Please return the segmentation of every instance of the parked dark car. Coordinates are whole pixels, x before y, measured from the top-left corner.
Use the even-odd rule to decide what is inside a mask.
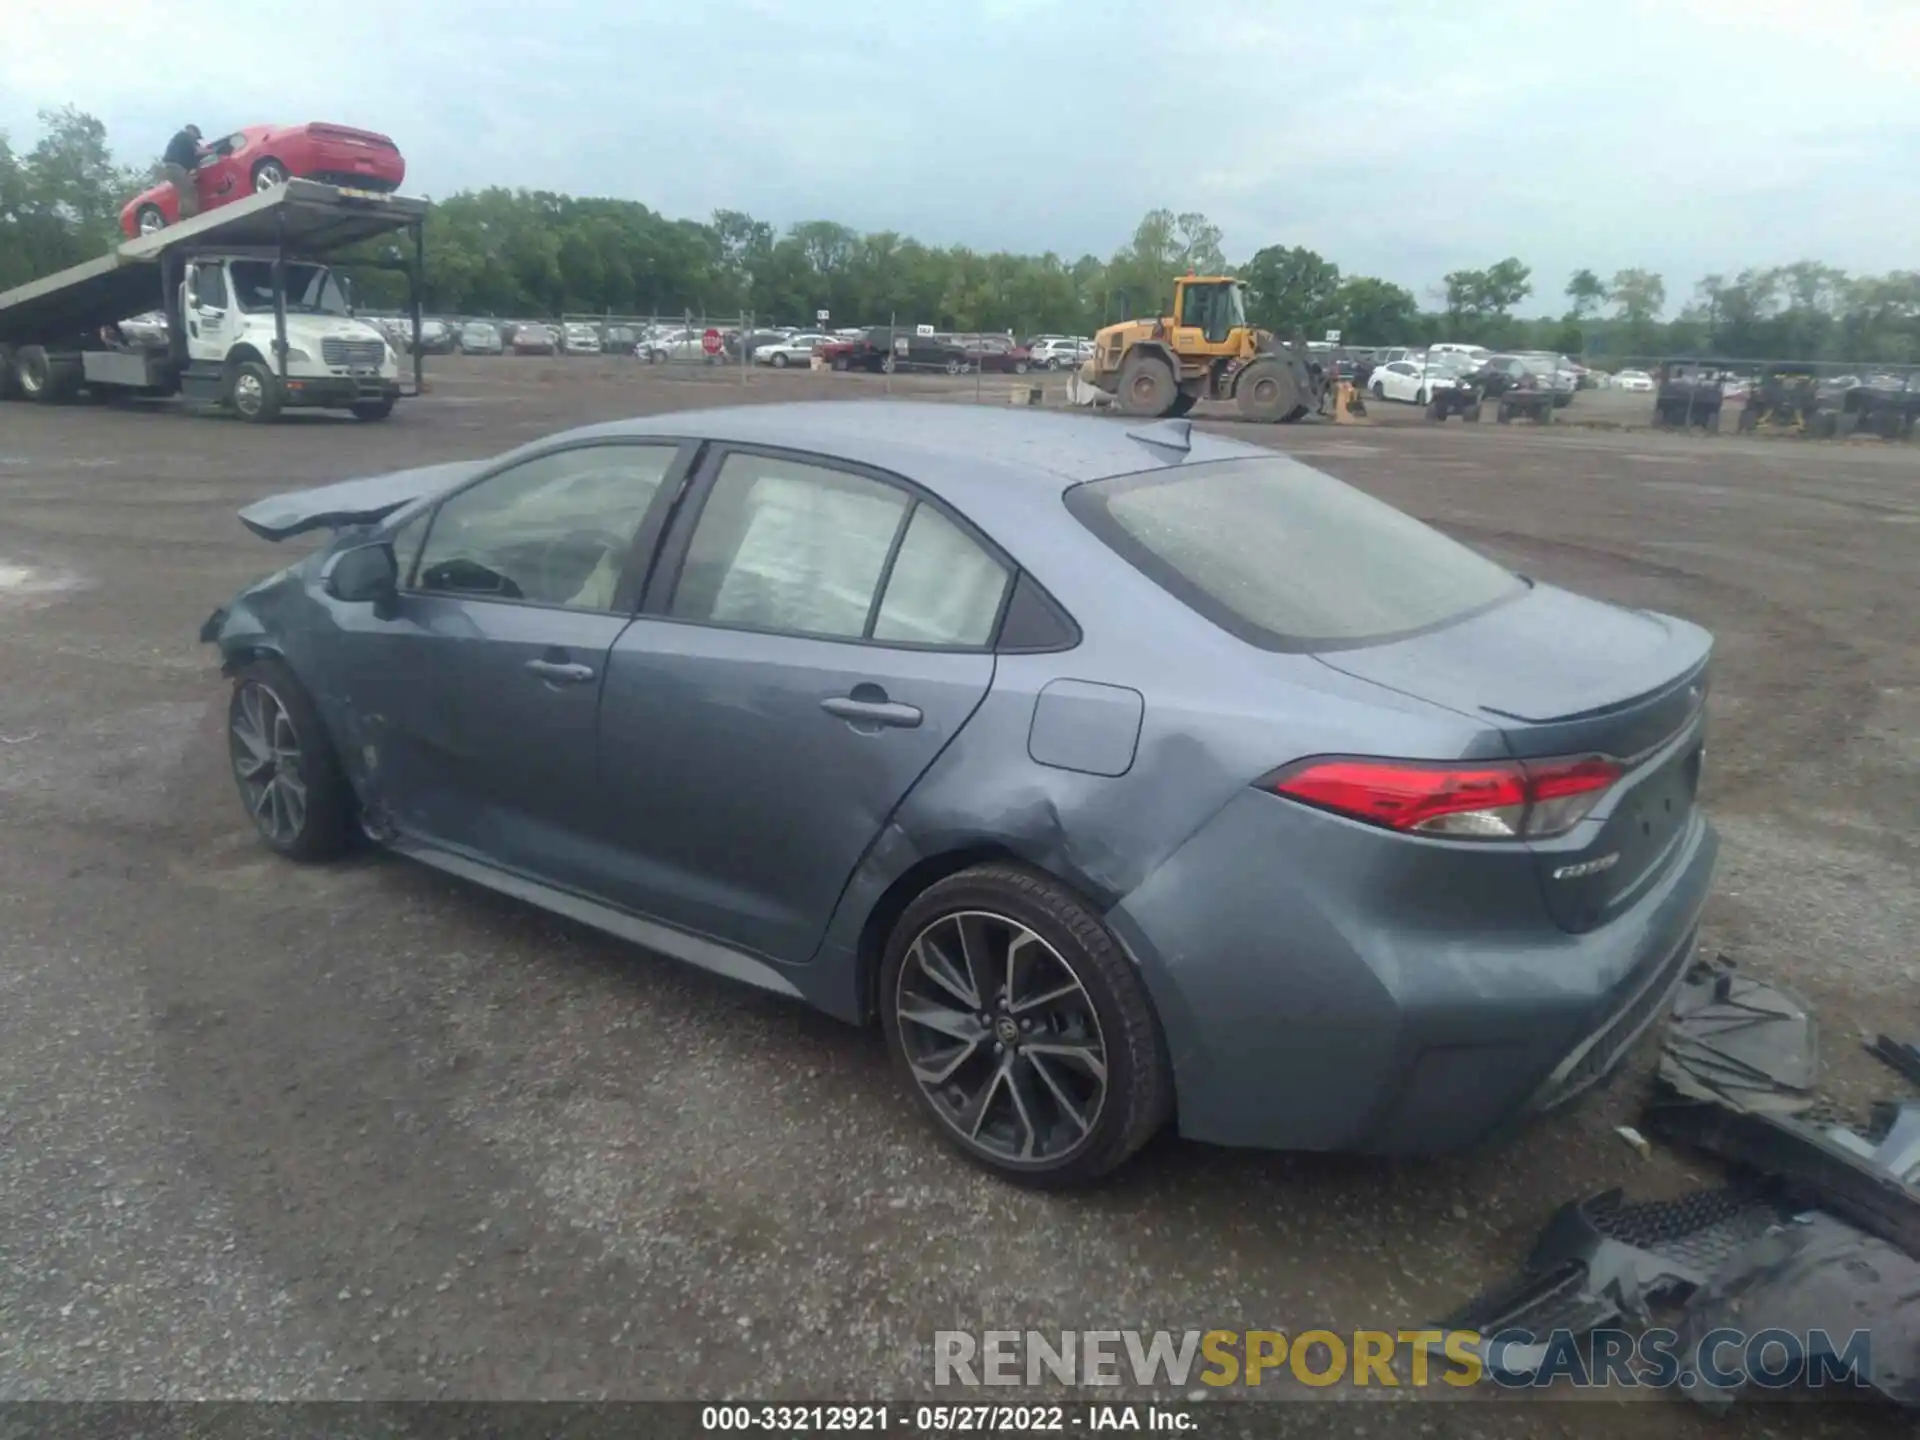
[[[995,335],[965,335],[951,337],[951,342],[962,350],[968,367],[986,373],[1026,374],[1031,367],[1030,352],[1007,337]]]
[[[856,350],[852,362],[855,368],[865,368],[878,372],[902,370],[938,370],[958,375],[971,367],[965,349],[935,335],[922,335],[912,326],[879,326],[866,331],[863,347]]]
[[[948,1143],[998,1173],[1041,1185],[1086,1182],[1120,1164],[1171,1118],[1188,1137],[1234,1146],[1411,1153],[1471,1146],[1594,1085],[1668,1009],[1690,963],[1717,845],[1697,802],[1711,636],[1684,620],[1595,601],[1516,574],[1400,511],[1288,457],[1169,421],[1146,426],[1034,411],[875,401],[718,408],[588,426],[489,459],[438,464],[267,498],[240,516],[273,541],[332,527],[336,536],[217,609],[200,630],[231,678],[227,748],[245,815],[268,847],[298,861],[337,855],[356,836],[686,961],[883,1030],[902,1084]]]
[[[509,348],[514,355],[553,355],[559,349],[554,327],[540,322],[521,322],[512,325]]]

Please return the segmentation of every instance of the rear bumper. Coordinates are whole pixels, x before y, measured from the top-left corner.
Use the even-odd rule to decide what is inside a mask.
[[[1529,1115],[1562,1104],[1609,1075],[1641,1035],[1664,1015],[1689,960],[1717,857],[1717,836],[1696,811],[1664,872],[1630,908],[1596,931],[1573,935],[1553,924],[1524,855],[1511,869],[1463,846],[1422,846],[1407,863],[1407,840],[1250,791],[1237,799],[1109,914],[1108,920],[1139,963],[1165,1029],[1175,1074],[1180,1132],[1194,1139],[1233,1146],[1416,1154],[1455,1151],[1498,1139]]]

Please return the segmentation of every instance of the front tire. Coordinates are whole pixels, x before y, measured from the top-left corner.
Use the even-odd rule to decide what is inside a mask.
[[[1154,355],[1132,354],[1123,363],[1118,377],[1117,398],[1122,412],[1132,416],[1158,418],[1169,414],[1179,394],[1173,371],[1167,363]]]
[[[783,353],[777,353],[771,357],[770,362],[773,368],[787,368],[789,361],[787,356]]]
[[[252,183],[256,193],[273,189],[285,184],[289,178],[285,165],[276,159],[269,157],[258,162],[252,169]]]
[[[137,235],[143,237],[165,228],[166,222],[164,214],[157,205],[148,204],[140,207],[135,216],[135,226]]]
[[[390,417],[394,409],[395,401],[389,397],[381,400],[356,404],[351,407],[351,412],[356,420],[364,422],[382,421]]]
[[[227,715],[230,764],[244,804],[260,838],[275,852],[300,862],[333,859],[349,846],[354,800],[316,707],[291,670],[276,657],[264,656],[238,668]]]
[[[989,863],[936,882],[907,908],[891,935],[881,973],[880,1011],[890,1053],[905,1082],[945,1141],[974,1163],[1006,1179],[1043,1189],[1086,1185],[1125,1163],[1164,1124],[1174,1108],[1171,1071],[1155,1013],[1137,971],[1094,912],[1071,892],[1048,877],[1011,865]]]
[[[228,386],[228,404],[241,419],[250,423],[269,423],[278,417],[283,401],[279,380],[263,362],[251,360],[241,362],[235,369]]]

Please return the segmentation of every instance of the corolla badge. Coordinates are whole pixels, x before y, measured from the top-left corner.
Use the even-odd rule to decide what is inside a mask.
[[[1585,877],[1604,872],[1618,863],[1620,857],[1618,851],[1588,861],[1556,868],[1552,873],[1554,880],[1566,880]]]

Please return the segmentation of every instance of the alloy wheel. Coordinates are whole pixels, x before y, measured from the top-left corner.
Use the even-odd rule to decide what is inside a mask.
[[[258,413],[264,404],[265,396],[264,388],[257,376],[251,373],[242,373],[234,378],[232,393],[232,403],[241,414],[250,416]]]
[[[1026,1166],[1057,1163],[1087,1143],[1100,1119],[1108,1088],[1107,1052],[1093,1001],[1073,968],[1055,948],[1024,924],[990,912],[962,911],[935,919],[912,940],[901,963],[894,1001],[900,1044],[915,1079],[942,1122],[970,1147],[1002,1165]]]
[[[294,843],[307,825],[308,797],[300,739],[291,716],[279,696],[261,682],[249,680],[242,686],[229,727],[231,760],[237,780],[256,826],[275,844],[285,846]]]

